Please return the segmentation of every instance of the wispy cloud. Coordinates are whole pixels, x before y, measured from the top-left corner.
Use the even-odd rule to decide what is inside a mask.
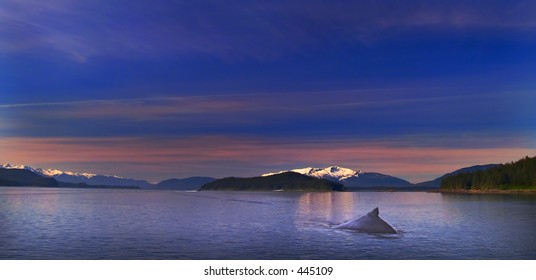
[[[11,108],[68,106],[89,105],[101,105],[121,103],[129,103],[158,102],[167,103],[172,102],[199,103],[214,100],[233,100],[237,99],[250,100],[257,100],[262,99],[262,103],[268,104],[270,99],[280,104],[282,99],[289,100],[293,102],[311,100],[319,106],[345,106],[373,104],[382,103],[382,104],[395,103],[417,103],[433,101],[440,101],[456,99],[479,98],[490,97],[500,95],[499,93],[457,94],[458,91],[466,92],[472,90],[477,90],[481,92],[482,88],[474,87],[404,87],[400,88],[374,88],[352,89],[343,89],[300,91],[254,92],[209,94],[184,95],[176,96],[159,96],[113,99],[98,99],[65,101],[43,102],[15,103],[8,103],[0,104],[0,108],[10,109]],[[358,102],[352,102],[356,99],[362,99]]]
[[[219,114],[230,112],[234,112],[247,109],[247,105],[244,101],[233,99],[228,96],[201,97],[197,96],[195,97],[158,97],[102,100],[90,100],[55,102],[27,103],[9,104],[0,104],[0,108],[14,112],[15,115],[22,116],[26,116],[32,119],[37,116],[50,120],[81,119],[96,120],[105,119],[146,120],[152,120],[165,119],[171,116],[177,116],[189,114],[200,114],[204,113]]]
[[[211,132],[229,134],[298,137],[315,137],[319,135],[347,138],[352,137],[374,137],[378,135],[393,137],[406,134],[427,133],[445,134],[476,132],[483,134],[497,135],[496,131],[507,131],[513,135],[526,135],[527,125],[524,123],[535,117],[532,108],[526,104],[526,93],[499,94],[492,92],[469,93],[472,89],[449,88],[407,89],[381,89],[334,91],[262,93],[191,96],[165,96],[159,97],[31,103],[0,104],[2,119],[12,126],[1,128],[4,133],[13,136],[80,136],[84,135],[107,136],[142,135],[147,132],[153,135],[188,135]],[[484,100],[487,106],[475,106]],[[490,112],[489,106],[496,108]]]

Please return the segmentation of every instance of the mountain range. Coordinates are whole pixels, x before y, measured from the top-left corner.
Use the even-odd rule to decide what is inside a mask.
[[[337,166],[331,166],[323,168],[308,167],[263,174],[259,177],[264,177],[291,172],[297,173],[319,179],[323,179],[342,184],[348,190],[391,188],[407,189],[428,187],[429,188],[439,188],[442,179],[447,176],[464,172],[479,170],[483,170],[497,166],[497,164],[488,164],[462,168],[444,175],[433,180],[419,183],[413,184],[403,179],[379,173],[371,172],[365,172]],[[26,170],[46,178],[52,178],[63,184],[72,184],[69,186],[76,186],[76,184],[95,186],[137,187],[147,189],[197,190],[202,186],[216,180],[215,178],[207,177],[192,177],[181,179],[171,179],[165,180],[156,184],[152,184],[144,180],[125,178],[113,175],[101,175],[89,173],[66,171],[55,169],[48,169],[36,168],[24,165],[15,165],[7,163],[7,164],[0,165],[0,169]],[[3,178],[0,178],[0,183],[2,183]]]
[[[12,169],[0,168],[0,186],[7,186],[26,187],[30,186],[35,187],[42,187],[65,188],[81,188],[94,189],[98,188],[131,189],[139,189],[139,187],[133,186],[123,186],[101,185],[90,185],[83,183],[72,183],[60,182],[53,178],[46,176],[41,175],[34,172],[30,170],[24,169]]]
[[[336,166],[331,166],[324,168],[316,168],[312,167],[302,168],[263,174],[262,176],[268,176],[288,172],[294,172],[317,178],[326,179],[331,181],[340,183],[347,187],[403,187],[412,186],[413,184],[405,180],[395,177],[379,173],[371,172],[363,172],[359,170],[358,171],[347,168]]]
[[[99,185],[122,186],[134,186],[144,188],[152,187],[150,183],[144,180],[131,179],[113,175],[100,175],[88,173],[65,171],[54,169],[48,169],[36,168],[24,165],[15,165],[7,163],[7,164],[0,165],[0,168],[9,169],[21,169],[28,170],[45,177],[53,178],[60,182],[77,184],[82,183],[89,185]]]
[[[186,190],[193,190],[197,189],[204,184],[215,180],[214,178],[206,177],[193,177],[181,179],[168,179],[156,184],[152,184],[145,180],[126,178],[114,175],[101,175],[89,173],[68,171],[64,171],[56,169],[48,169],[36,168],[25,165],[16,165],[8,163],[0,165],[0,169],[27,170],[46,178],[53,178],[59,182],[73,184],[84,184],[94,186],[135,187],[146,189],[163,189]]]

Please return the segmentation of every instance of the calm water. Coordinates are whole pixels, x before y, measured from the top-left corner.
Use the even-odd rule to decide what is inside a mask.
[[[43,189],[35,188],[0,188],[0,259],[536,259],[536,197],[505,195],[445,195],[434,193],[395,193],[373,192],[357,193],[199,192],[112,190]],[[333,225],[366,213],[376,206],[380,206],[380,216],[402,233],[395,235],[375,235],[332,229]]]

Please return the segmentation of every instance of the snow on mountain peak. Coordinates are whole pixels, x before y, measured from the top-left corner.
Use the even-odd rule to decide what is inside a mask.
[[[35,173],[42,173],[38,171],[41,169],[37,169],[29,166],[23,165],[19,165],[7,163],[0,165],[0,168],[9,169],[22,169],[31,171]]]
[[[23,165],[14,165],[9,163],[5,163],[0,166],[0,168],[11,169],[27,169],[30,167]]]
[[[69,171],[64,171],[56,169],[50,169],[34,168],[29,166],[23,165],[16,165],[8,163],[7,163],[0,165],[0,168],[11,169],[22,169],[29,170],[33,172],[44,176],[51,177],[56,177],[62,175],[66,175],[80,177],[91,178],[97,176],[96,174],[86,173],[81,173]],[[117,176],[112,176],[116,178],[122,178]]]
[[[63,175],[77,176],[80,177],[91,178],[98,175],[94,174],[88,173],[81,173],[69,171],[63,171],[55,169],[44,169],[46,170],[42,170],[42,174],[47,176],[52,177]]]
[[[357,177],[362,171],[357,171],[347,168],[336,166],[331,166],[324,168],[319,168],[309,167],[289,170],[272,173],[267,173],[260,176],[267,176],[289,172],[294,172],[309,176],[318,178],[331,179],[336,179],[340,181],[347,179],[351,177]]]

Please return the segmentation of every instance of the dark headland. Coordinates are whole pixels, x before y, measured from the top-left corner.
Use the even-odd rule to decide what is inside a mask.
[[[205,191],[209,190],[228,191],[302,191],[344,191],[344,185],[324,179],[320,179],[293,172],[286,172],[279,174],[248,178],[242,178],[230,177],[216,180],[206,184],[201,187],[200,190]]]
[[[29,170],[19,169],[8,169],[0,168],[0,187],[4,186],[11,187],[37,187],[60,188],[72,188],[113,189],[140,189],[139,187],[133,186],[119,186],[97,185],[90,185],[83,183],[70,183],[60,182],[53,178],[45,177],[37,174]]]

